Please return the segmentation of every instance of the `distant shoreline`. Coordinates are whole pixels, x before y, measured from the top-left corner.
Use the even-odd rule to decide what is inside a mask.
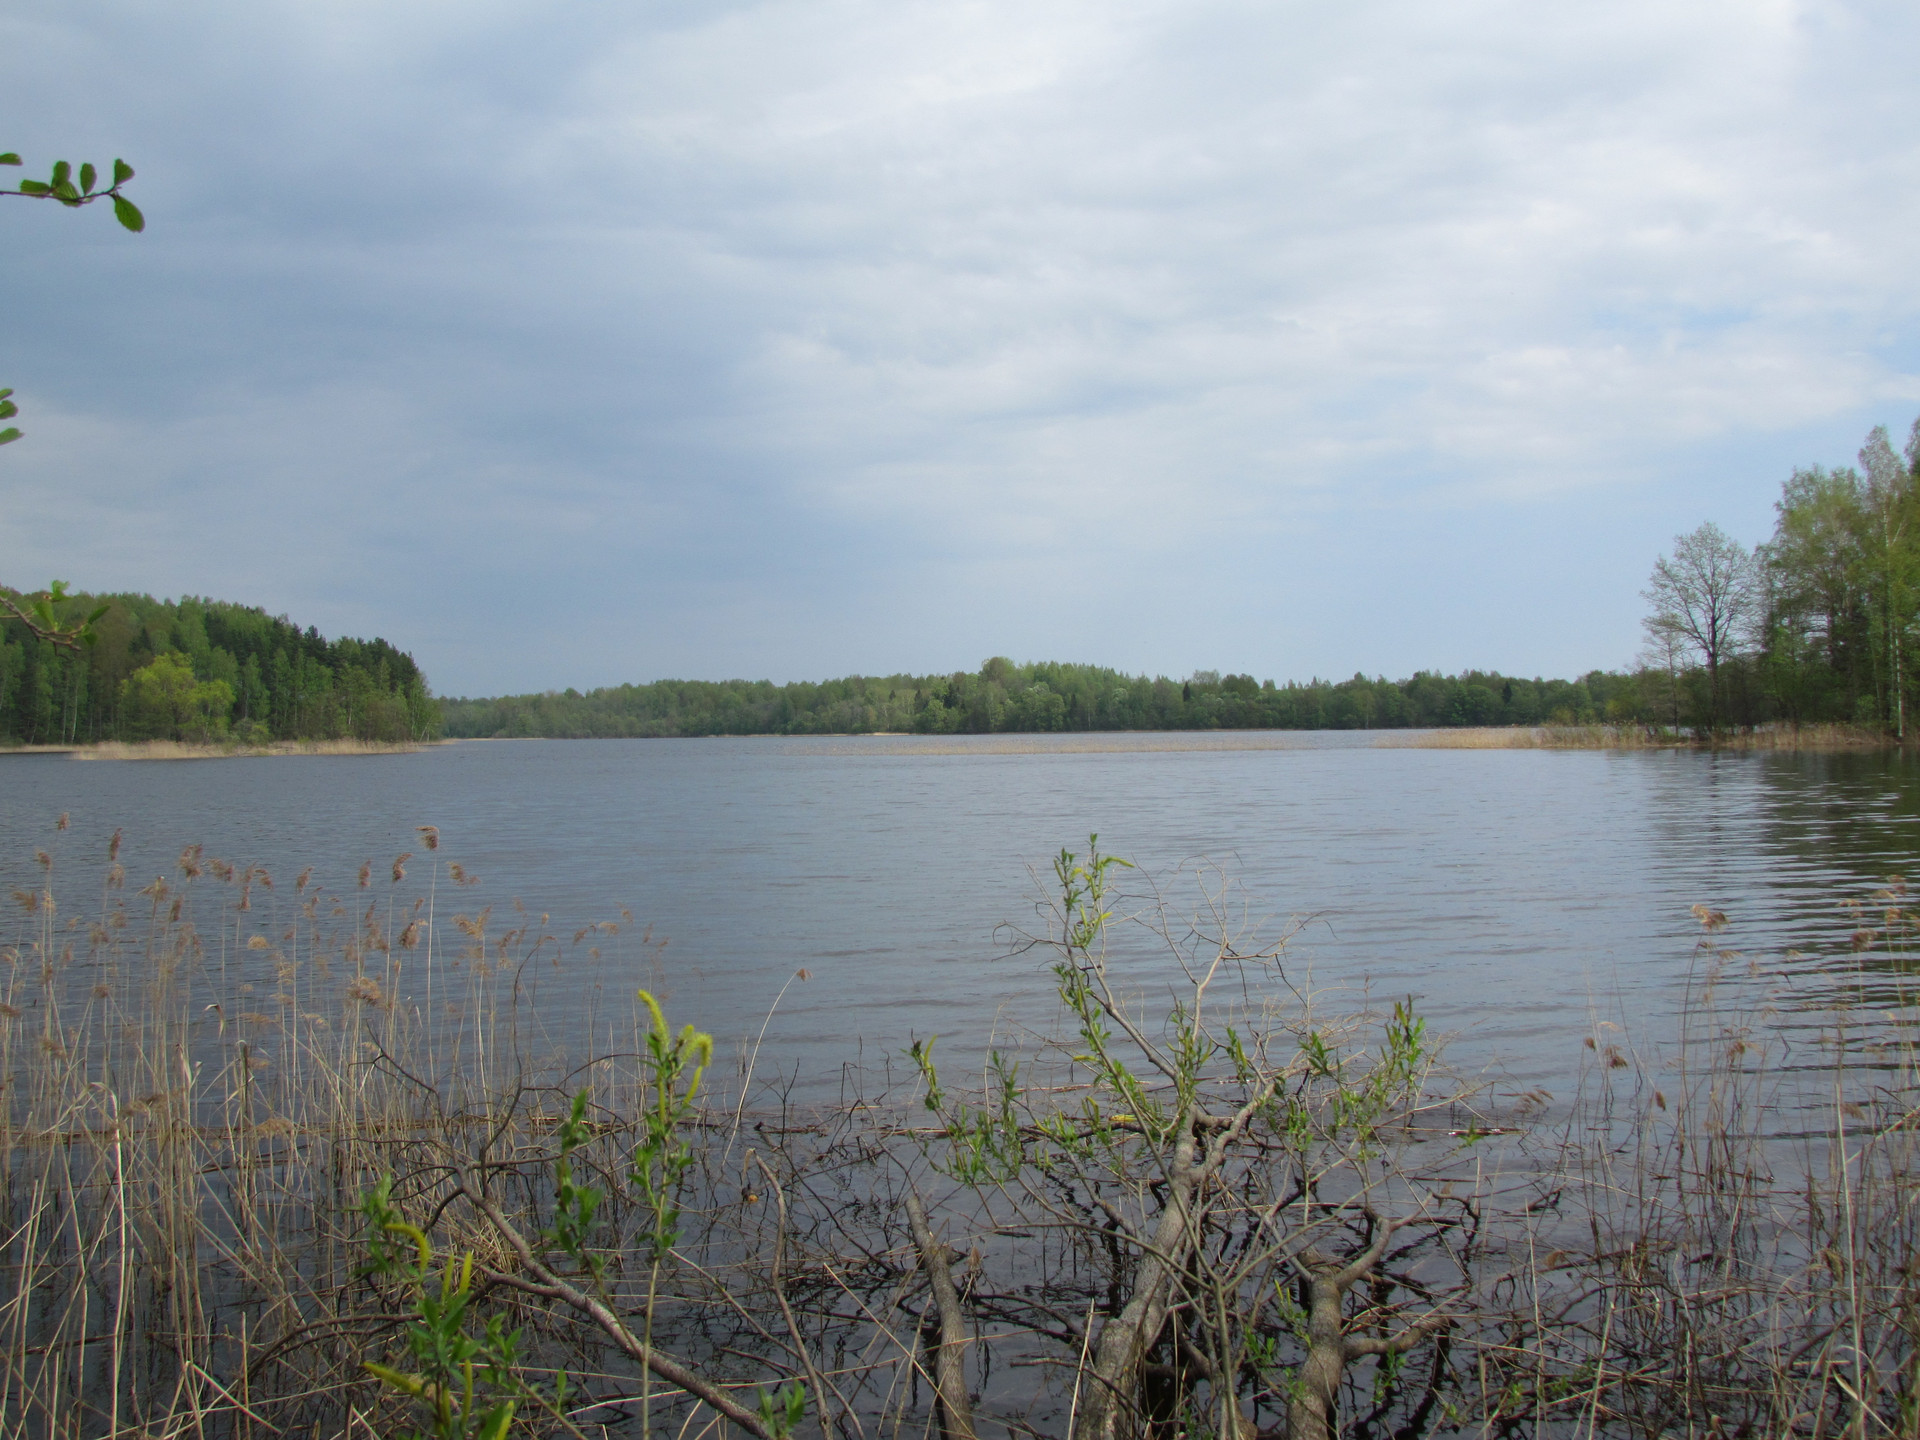
[[[1371,738],[1351,748],[1467,750],[1723,750],[1800,752],[1893,751],[1904,748],[1896,738],[1869,728],[1831,724],[1768,727],[1710,737],[1640,725],[1575,724],[1426,728],[1251,728],[1016,731],[930,735],[896,731],[850,731],[791,734],[769,732],[666,736],[507,736],[449,737],[438,744],[549,742],[753,741],[778,744],[790,753],[885,754],[892,748],[869,743],[898,740],[900,750],[917,756],[1318,750],[1313,736],[1337,735]]]
[[[1828,724],[1768,727],[1707,738],[1687,732],[1628,725],[1595,724],[1426,728],[1268,728],[1076,730],[930,735],[894,731],[585,737],[529,736],[454,737],[441,744],[568,740],[580,743],[627,740],[748,741],[777,744],[788,754],[883,754],[905,752],[916,756],[1313,750],[1325,747],[1313,737],[1336,735],[1368,738],[1346,748],[1466,750],[1722,750],[1798,752],[1896,751],[1902,743],[1874,729]],[[877,741],[903,742],[896,747],[871,743]]]
[[[1354,748],[1446,750],[1718,750],[1795,752],[1894,751],[1904,747],[1893,737],[1862,727],[1823,724],[1771,727],[1708,738],[1638,725],[1558,725],[1367,730],[1237,729],[1014,732],[932,736],[893,731],[857,731],[803,735],[751,735],[578,737],[520,736],[451,737],[415,742],[340,740],[277,741],[264,745],[232,745],[163,741],[0,746],[0,755],[64,756],[79,761],[169,761],[288,757],[404,755],[442,746],[565,739],[583,740],[726,739],[782,742],[798,753],[886,753],[889,749],[860,742],[905,741],[901,749],[916,755],[999,755],[1020,754],[1271,751],[1321,748],[1308,737],[1330,733],[1371,737],[1371,742]]]

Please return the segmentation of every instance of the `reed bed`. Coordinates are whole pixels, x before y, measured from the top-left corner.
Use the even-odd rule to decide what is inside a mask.
[[[1637,724],[1605,724],[1493,727],[1467,727],[1383,736],[1375,743],[1382,748],[1465,749],[1614,749],[1701,748],[1748,750],[1823,752],[1889,749],[1899,743],[1880,731],[1856,726],[1823,723],[1804,725],[1778,724],[1708,736]]]
[[[847,1075],[838,1103],[814,1109],[755,1077],[752,1050],[708,1067],[704,1085],[662,1085],[661,1047],[693,1043],[638,1002],[594,1005],[591,979],[653,980],[658,950],[628,914],[572,931],[463,905],[466,878],[423,826],[426,864],[403,858],[339,891],[186,850],[170,877],[132,892],[114,858],[83,915],[60,908],[52,846],[12,906],[17,934],[0,951],[0,1432],[55,1438],[443,1435],[368,1364],[401,1365],[422,1329],[423,1296],[450,1293],[378,1265],[366,1197],[379,1189],[440,1264],[468,1257],[472,1318],[513,1333],[513,1435],[757,1434],[1287,1435],[1915,1436],[1920,1296],[1913,1247],[1920,1194],[1920,1087],[1906,1033],[1909,914],[1902,884],[1862,901],[1832,963],[1856,978],[1857,1009],[1814,1017],[1723,941],[1725,918],[1709,909],[1678,1043],[1657,1053],[1596,1021],[1576,1095],[1474,1093],[1438,1070],[1411,1011],[1345,1013],[1291,990],[1250,987],[1285,947],[1246,939],[1223,887],[1177,925],[1137,912],[1198,990],[1164,1022],[1091,999],[1090,931],[1044,931],[1069,1003],[966,1086],[942,1086],[925,1053],[895,1075]],[[1212,1135],[1250,1084],[1270,1086],[1233,1155],[1182,1203],[1191,1223],[1155,1309],[1138,1310],[1158,1251],[1129,1237],[1167,1209],[1180,1134]],[[1144,1046],[1187,1037],[1191,1085],[1141,1083],[1123,1107],[1102,1073],[1151,1076]],[[1142,1314],[1125,1395],[1092,1424],[1107,1338]],[[678,1146],[670,1240],[637,1170]],[[1200,1029],[1207,978],[1223,963],[1250,986]],[[1239,1057],[1189,1043],[1231,1029]]]
[[[1882,750],[1897,747],[1901,742],[1875,728],[1833,723],[1800,725],[1775,724],[1737,732],[1722,739],[1719,744],[1734,748],[1766,750],[1808,750],[1817,751]]]
[[[1555,726],[1469,727],[1419,732],[1402,736],[1384,736],[1376,743],[1383,748],[1461,749],[1644,749],[1690,744],[1686,738],[1648,730],[1641,726],[1565,725]]]
[[[1691,744],[1685,737],[1640,726],[1593,725],[1554,725],[1550,726],[1471,727],[1383,735],[1375,744],[1381,748],[1463,749],[1647,749]]]
[[[354,1210],[362,1191],[384,1173],[413,1171],[431,1149],[486,1122],[487,1105],[474,1102],[506,1055],[524,1066],[537,1037],[498,1004],[500,968],[549,947],[513,929],[496,939],[479,930],[454,956],[434,955],[430,896],[400,900],[401,862],[384,892],[363,872],[360,890],[338,894],[203,855],[183,852],[177,874],[131,894],[115,857],[91,914],[67,917],[58,906],[49,852],[37,853],[44,883],[12,897],[27,932],[0,953],[0,1066],[8,1100],[1,1113],[0,1234],[6,1238],[0,1424],[10,1434],[85,1435],[220,1433],[270,1433],[358,1409],[354,1352],[389,1326],[354,1273],[365,1252]],[[441,1026],[419,1005],[396,1001],[419,971],[428,1005],[449,1012]]]
[[[1898,877],[1872,901],[1881,927],[1852,934],[1854,1007],[1813,1011],[1795,1005],[1790,986],[1768,983],[1766,966],[1722,943],[1723,914],[1696,906],[1707,932],[1681,1011],[1681,1036],[1665,1053],[1637,1050],[1622,1026],[1598,1021],[1586,1039],[1581,1088],[1561,1125],[1531,1129],[1519,1148],[1534,1168],[1505,1207],[1520,1223],[1501,1240],[1508,1259],[1489,1268],[1485,1314],[1504,1317],[1478,1337],[1476,1413],[1482,1428],[1500,1434],[1535,1433],[1546,1424],[1576,1434],[1743,1436],[1913,1436],[1916,1432],[1916,1205],[1920,1205],[1920,1074],[1909,1038],[1915,1016],[1906,944],[1913,924]]]

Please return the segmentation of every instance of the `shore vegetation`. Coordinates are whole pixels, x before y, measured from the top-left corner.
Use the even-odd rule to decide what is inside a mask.
[[[48,835],[0,949],[0,1430],[53,1437],[347,1437],[1036,1435],[1086,1440],[1356,1436],[1907,1436],[1916,1430],[1916,1076],[1907,1042],[1874,1017],[1899,1006],[1914,919],[1900,880],[1853,907],[1835,950],[1859,971],[1861,1008],[1788,1033],[1752,957],[1727,946],[1728,917],[1705,906],[1679,1041],[1660,1052],[1598,1018],[1570,1039],[1578,1093],[1515,1092],[1453,1078],[1416,1007],[1315,992],[1230,877],[1211,872],[1178,898],[1091,843],[1060,854],[1014,951],[1052,975],[1055,1007],[990,1045],[920,1035],[890,1071],[848,1073],[827,1099],[757,1073],[758,1050],[705,1035],[662,990],[656,940],[623,911],[574,931],[464,903],[473,881],[424,825],[417,851],[331,887],[186,849],[172,872],[135,891],[110,846],[103,884]],[[582,1000],[600,974],[644,982],[617,1004]]]
[[[1920,614],[1920,424],[1918,418],[1899,452],[1883,426],[1872,429],[1859,451],[1857,466],[1797,468],[1780,488],[1773,537],[1750,551],[1710,522],[1676,539],[1671,552],[1657,561],[1647,589],[1646,646],[1640,657],[1641,712],[1632,718],[1670,728],[1693,727],[1711,734],[1760,727],[1850,726],[1905,743],[1919,693],[1912,656]]]

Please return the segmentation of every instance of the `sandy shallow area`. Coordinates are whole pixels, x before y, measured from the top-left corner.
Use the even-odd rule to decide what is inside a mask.
[[[7,747],[0,754],[65,755],[76,760],[198,760],[290,756],[354,756],[413,753],[422,747],[417,744],[347,740],[274,742],[264,746],[229,746],[157,740],[142,742],[105,742],[89,745],[59,746],[48,745]]]

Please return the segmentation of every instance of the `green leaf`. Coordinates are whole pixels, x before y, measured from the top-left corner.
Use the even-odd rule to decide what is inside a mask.
[[[121,225],[129,231],[137,233],[144,229],[145,223],[142,213],[134,204],[116,193],[113,197],[115,215]]]
[[[121,159],[116,158],[113,171],[114,181],[114,186],[117,187],[134,177],[135,171]]]
[[[44,182],[26,179],[20,182],[20,193],[27,195],[45,195],[51,193],[51,187]]]
[[[71,175],[71,166],[69,162],[61,160],[54,163],[51,175],[51,185],[56,190],[63,185],[67,184]]]
[[[4,430],[0,430],[0,445],[10,443],[21,438],[23,432],[18,427],[10,427]]]
[[[497,1407],[484,1419],[478,1434],[478,1440],[505,1440],[517,1403],[513,1400],[507,1400]]]
[[[0,400],[3,400],[11,396],[14,392],[12,387],[0,388]]]
[[[83,622],[83,626],[91,626],[107,614],[111,607],[110,604],[102,604],[90,612]]]
[[[64,180],[53,187],[54,197],[69,205],[78,205],[81,201],[80,193],[70,180]]]
[[[0,400],[0,419],[6,419],[11,418],[19,413],[17,404],[10,400]]]
[[[79,173],[79,184],[82,191],[89,194],[94,190],[97,178],[97,169],[91,162],[82,164]]]
[[[0,165],[21,166],[23,162],[20,156],[14,152],[0,153]]]

